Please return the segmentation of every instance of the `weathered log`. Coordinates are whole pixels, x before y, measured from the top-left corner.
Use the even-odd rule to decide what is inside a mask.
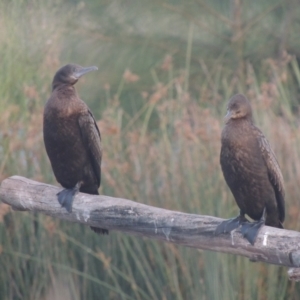
[[[252,261],[256,261],[296,268],[300,267],[300,232],[280,229],[264,226],[260,231],[254,246],[250,244],[242,236],[239,229],[229,234],[214,235],[215,228],[223,219],[207,216],[177,212],[150,206],[129,200],[101,195],[91,195],[80,193],[76,195],[73,205],[73,211],[69,213],[59,205],[56,194],[62,188],[38,182],[19,176],[14,176],[4,180],[0,187],[0,200],[10,205],[17,210],[25,210],[43,213],[58,218],[91,226],[120,231],[137,236],[146,237],[195,248],[246,256]],[[293,279],[300,279],[294,276],[290,274]]]

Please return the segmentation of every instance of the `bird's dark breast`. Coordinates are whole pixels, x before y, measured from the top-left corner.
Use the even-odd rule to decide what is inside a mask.
[[[65,188],[73,188],[78,182],[82,183],[82,187],[80,190],[85,189],[86,192],[98,193],[97,192],[98,185],[90,163],[86,146],[82,143],[81,134],[78,123],[78,117],[76,114],[66,117],[60,117],[49,113],[44,116],[44,139],[46,150],[50,160],[54,174],[58,182]]]
[[[275,210],[276,213],[276,199],[273,187],[268,178],[268,171],[257,142],[255,136],[251,136],[251,133],[248,134],[244,132],[244,138],[237,138],[233,139],[228,137],[225,132],[222,136],[222,146],[221,150],[220,161],[225,180],[230,188],[241,211],[245,213],[255,220],[259,220],[265,207],[270,214]]]

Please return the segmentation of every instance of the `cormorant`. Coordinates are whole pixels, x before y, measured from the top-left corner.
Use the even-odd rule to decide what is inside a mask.
[[[57,194],[59,203],[66,208],[68,212],[72,212],[72,205],[75,195],[78,191],[89,194],[98,195],[98,190],[101,180],[101,163],[102,153],[100,132],[93,115],[84,101],[79,98],[74,86],[81,76],[91,71],[98,70],[96,66],[84,68],[78,65],[73,64],[69,64],[60,68],[56,73],[52,82],[52,93],[45,106],[44,111],[44,121],[43,125],[44,141],[47,153],[51,163],[54,174],[57,180],[65,189]],[[94,227],[90,227],[98,233],[108,234],[108,230]]]
[[[227,114],[225,117],[225,125],[222,132],[221,145],[220,162],[225,180],[234,196],[236,202],[240,209],[240,215],[236,218],[224,221],[216,228],[215,234],[228,233],[242,224],[241,230],[243,235],[252,245],[254,244],[259,230],[264,224],[274,227],[282,228],[285,216],[284,185],[283,177],[274,153],[271,148],[269,143],[261,131],[254,125],[252,115],[252,108],[247,98],[244,95],[238,94],[229,99]],[[250,223],[245,217],[246,214],[256,221]]]

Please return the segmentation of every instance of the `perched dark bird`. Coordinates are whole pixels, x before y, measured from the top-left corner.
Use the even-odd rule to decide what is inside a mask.
[[[91,71],[99,69],[96,66],[84,68],[78,65],[72,64],[68,64],[57,71],[53,79],[52,86],[52,93],[45,106],[43,130],[45,147],[51,163],[53,171],[57,180],[65,189],[58,193],[58,200],[61,205],[66,208],[68,212],[72,212],[72,205],[75,195],[78,191],[89,194],[98,195],[98,190],[101,180],[101,162],[102,154],[100,133],[93,115],[86,104],[78,96],[74,86],[81,76]],[[91,227],[96,233],[108,234],[108,230]]]
[[[224,177],[240,209],[240,215],[236,218],[224,221],[216,229],[216,234],[227,233],[242,225],[241,231],[244,237],[252,244],[254,244],[259,230],[264,224],[274,227],[283,228],[282,224],[285,217],[284,184],[282,174],[274,153],[271,148],[269,143],[261,131],[254,125],[252,115],[252,110],[249,102],[245,96],[238,94],[229,99],[227,114],[225,117],[225,125],[222,131],[220,161]],[[256,222],[250,222],[245,218],[245,214],[251,217]]]

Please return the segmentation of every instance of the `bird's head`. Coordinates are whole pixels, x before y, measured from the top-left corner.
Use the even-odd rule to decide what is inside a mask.
[[[242,119],[240,118],[251,119],[252,121],[252,109],[250,103],[246,97],[244,95],[240,94],[235,94],[229,101],[227,108],[227,113],[225,117],[225,122],[226,124],[229,120]]]
[[[98,70],[98,68],[94,66],[90,67],[85,67],[85,68],[75,64],[67,64],[59,69],[56,73],[53,79],[52,86],[53,89],[57,86],[61,84],[73,85],[78,81],[80,77],[87,73],[91,71]]]

